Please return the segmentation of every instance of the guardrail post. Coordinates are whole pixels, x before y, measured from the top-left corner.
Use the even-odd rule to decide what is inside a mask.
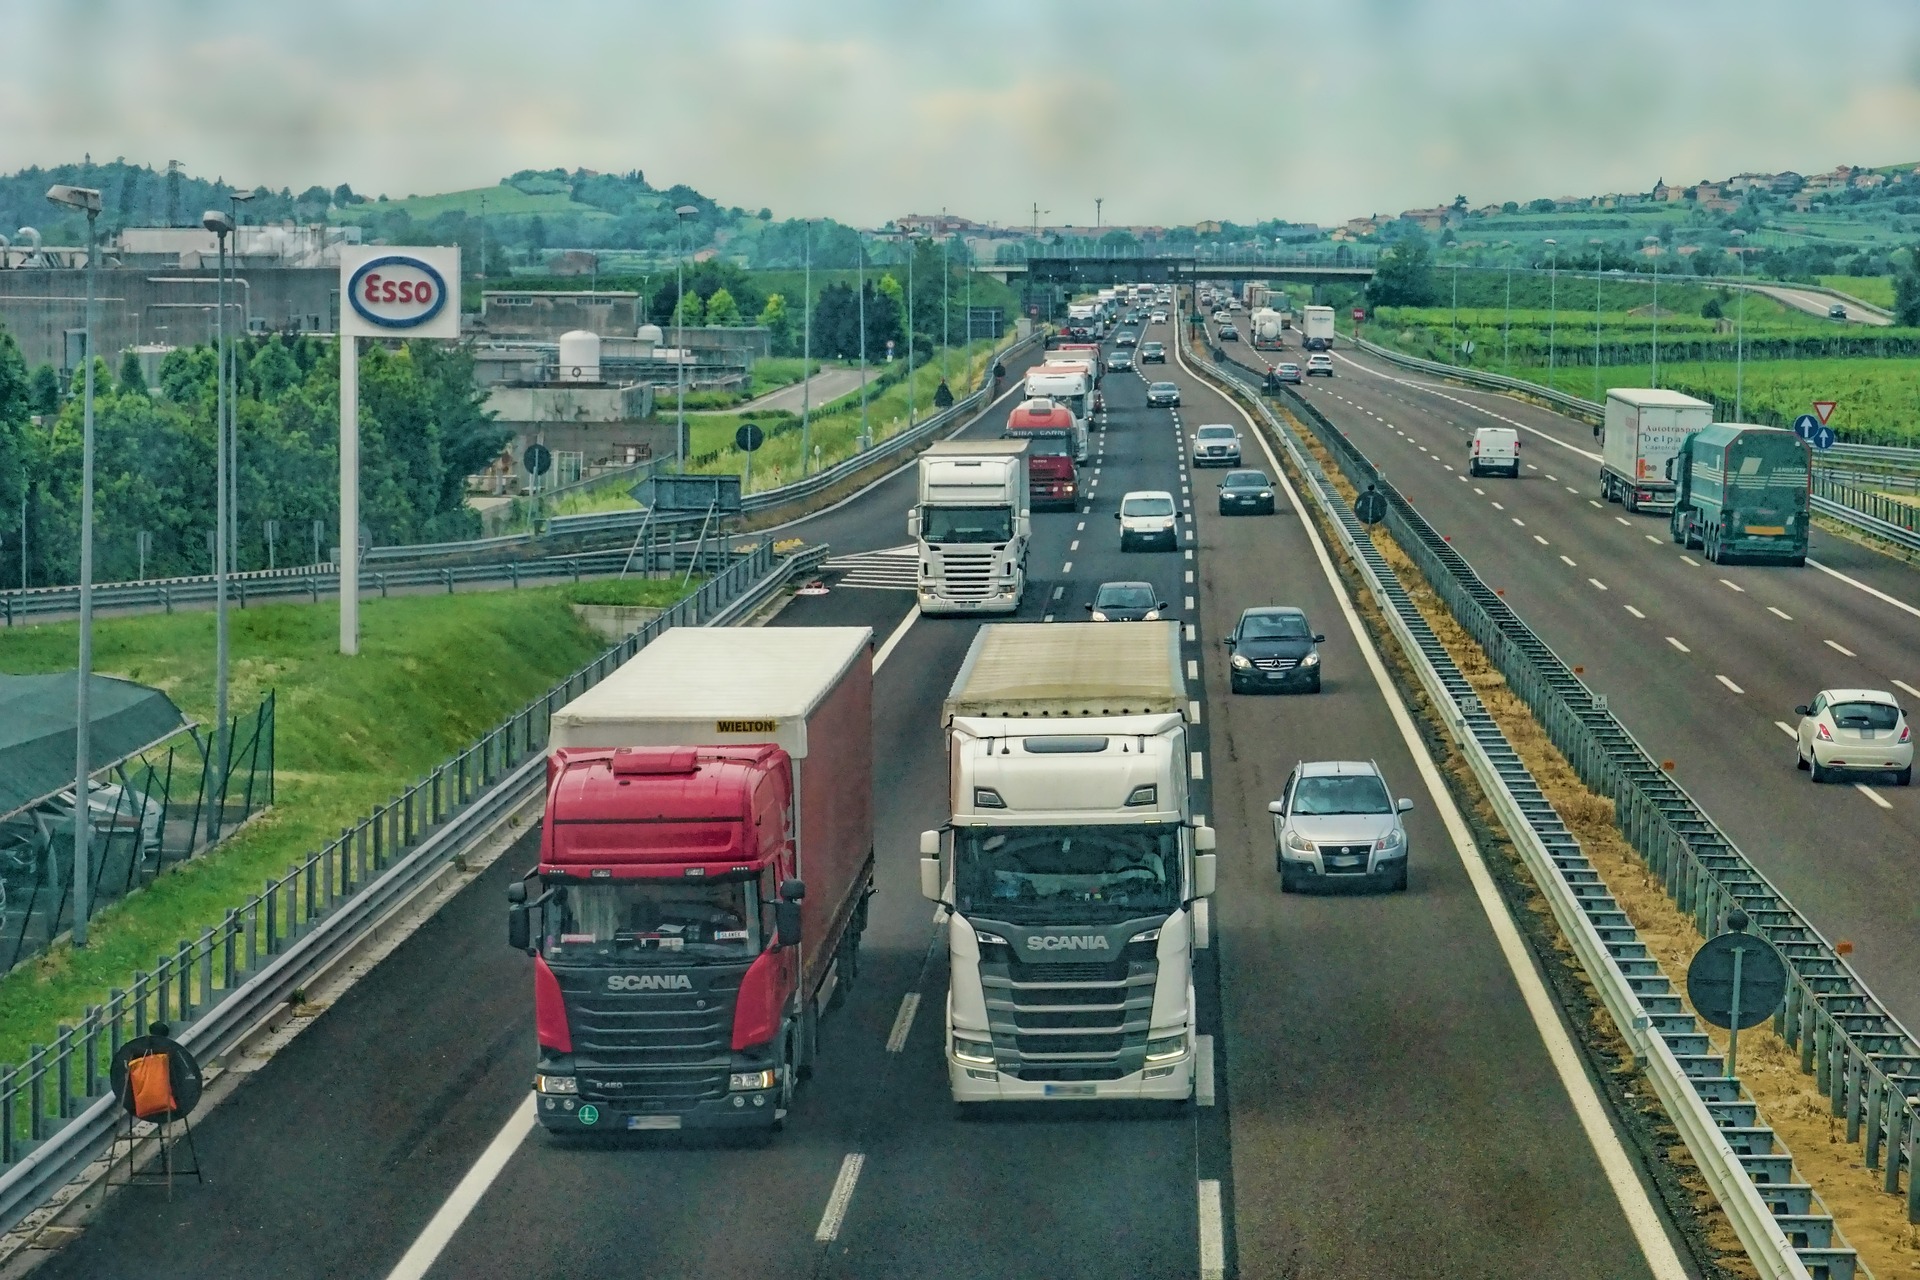
[[[101,1094],[99,1044],[102,1021],[102,1011],[100,1005],[91,1005],[87,1009],[82,1022],[84,1040],[83,1059],[83,1071],[84,1097],[93,1098]]]
[[[213,957],[215,948],[215,931],[211,926],[204,929],[197,947],[200,961],[200,991],[199,1006],[204,1009],[213,1003],[214,993]]]
[[[236,938],[240,928],[237,909],[229,909],[222,927],[222,989],[229,994],[237,987]]]
[[[57,1025],[56,1047],[57,1059],[57,1076],[56,1091],[57,1113],[63,1121],[72,1117],[72,1050],[73,1028],[68,1024],[62,1023]]]
[[[158,588],[165,615],[171,615],[173,611],[173,603],[171,589],[164,587]]]
[[[193,962],[191,941],[183,940],[177,944],[174,960],[175,979],[178,985],[177,1002],[179,1020],[184,1022],[190,1019],[193,1013],[192,994]]]
[[[1870,1068],[1866,1085],[1864,1159],[1865,1167],[1870,1170],[1879,1169],[1880,1149],[1885,1119],[1883,1112],[1883,1084],[1881,1074]]]
[[[44,1137],[44,1113],[45,1107],[44,1064],[45,1046],[38,1044],[32,1044],[25,1068],[29,1079],[29,1117],[28,1132],[30,1141],[38,1143]]]
[[[1883,1186],[1888,1193],[1897,1193],[1899,1189],[1899,1172],[1904,1159],[1910,1171],[1909,1182],[1909,1221],[1914,1219],[1913,1190],[1920,1182],[1911,1176],[1916,1156],[1914,1144],[1915,1130],[1910,1105],[1898,1096],[1898,1090],[1892,1090],[1896,1104],[1890,1107],[1887,1141],[1888,1148],[1884,1171]]]
[[[16,1158],[15,1151],[17,1072],[9,1072],[0,1083],[0,1164],[12,1164]]]
[[[278,883],[270,879],[265,884],[263,895],[266,916],[265,921],[265,955],[270,957],[278,952]]]
[[[153,981],[156,1005],[155,1020],[164,1023],[171,1021],[172,978],[168,956],[163,954],[157,958]]]

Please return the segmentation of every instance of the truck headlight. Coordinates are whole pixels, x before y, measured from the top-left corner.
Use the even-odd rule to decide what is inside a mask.
[[[757,1071],[731,1073],[729,1077],[729,1089],[735,1091],[749,1091],[770,1089],[775,1086],[776,1072],[772,1068]]]
[[[1182,1034],[1151,1039],[1147,1042],[1145,1058],[1149,1062],[1163,1062],[1183,1057],[1186,1051],[1186,1035]]]
[[[976,930],[976,942],[983,945],[994,945],[1003,946],[1008,945],[1003,937],[986,931]]]
[[[953,1041],[953,1055],[959,1061],[992,1065],[995,1061],[992,1043],[960,1038],[956,1036]]]
[[[538,1093],[557,1095],[574,1095],[578,1093],[577,1079],[570,1075],[559,1075],[536,1073],[534,1087]]]
[[[1236,653],[1230,657],[1230,665],[1237,670],[1245,670],[1250,668],[1252,664],[1250,660],[1243,655]]]

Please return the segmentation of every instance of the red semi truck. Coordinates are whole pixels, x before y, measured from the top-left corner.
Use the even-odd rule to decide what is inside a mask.
[[[1079,426],[1070,410],[1045,398],[1024,401],[1011,411],[1002,438],[1028,440],[1027,461],[1031,508],[1076,510],[1079,497],[1075,457],[1079,450]]]
[[[552,717],[547,799],[537,868],[509,887],[509,942],[532,956],[538,1059],[534,1083],[538,1119],[548,1129],[563,1132],[780,1126],[798,1080],[810,1072],[821,1014],[853,977],[873,882],[872,633],[870,628],[672,629]]]

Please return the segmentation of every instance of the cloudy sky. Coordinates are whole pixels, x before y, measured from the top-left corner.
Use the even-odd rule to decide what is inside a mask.
[[[656,186],[683,180],[724,203],[867,222],[943,208],[994,222],[1091,221],[1098,196],[1110,223],[1183,223],[1201,218],[1331,220],[1467,196],[1473,202],[1628,189],[1743,171],[1920,161],[1920,4],[1912,0],[993,0],[938,4],[912,0],[542,0],[244,0],[5,0],[0,59],[0,169],[114,155],[254,186],[336,185],[397,196],[486,185],[519,168],[643,169]]]

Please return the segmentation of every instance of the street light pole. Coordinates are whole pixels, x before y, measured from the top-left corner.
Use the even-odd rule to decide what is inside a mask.
[[[950,347],[950,306],[949,297],[950,275],[950,236],[942,235],[942,264],[943,268],[942,283],[942,340],[941,383],[945,386],[949,376],[948,351]]]
[[[1596,402],[1601,402],[1601,376],[1600,371],[1601,349],[1601,321],[1603,266],[1603,247],[1596,241],[1596,280],[1594,335],[1594,398]]]
[[[1658,340],[1658,286],[1659,264],[1658,237],[1650,235],[1644,238],[1643,242],[1654,249],[1653,258],[1653,325],[1652,366],[1650,384],[1653,388],[1658,388],[1658,359],[1659,355]]]
[[[238,368],[239,358],[238,337],[244,336],[247,326],[243,321],[239,334],[229,346],[227,365],[228,391],[226,402],[227,416],[228,497],[226,530],[229,564],[233,570],[239,569],[238,534]],[[228,277],[238,284],[239,250],[238,229],[241,224],[241,205],[253,199],[253,192],[229,192],[229,205],[232,223],[232,255]]]
[[[226,287],[228,238],[234,225],[231,215],[213,209],[203,214],[202,225],[217,236],[218,256],[216,367],[217,377],[216,414],[216,530],[214,550],[216,621],[215,724],[212,759],[214,776],[219,779],[212,794],[222,794],[228,751],[229,677],[228,580],[229,554],[229,438],[227,427],[229,404]],[[342,555],[351,554],[353,531],[342,528]]]
[[[805,255],[805,266],[803,290],[803,406],[801,440],[801,458],[802,478],[808,476],[811,456],[810,427],[811,361],[811,230],[813,219],[809,218],[804,221]]]
[[[1548,238],[1543,242],[1550,247],[1550,313],[1548,383],[1551,388],[1554,384],[1554,371],[1555,365],[1554,346],[1557,315],[1556,271],[1557,267],[1557,239]]]
[[[676,300],[674,317],[676,332],[677,400],[676,425],[676,470],[685,472],[688,452],[685,417],[686,375],[686,350],[684,344],[684,261],[686,254],[686,219],[698,214],[698,208],[688,205],[676,207],[680,237],[680,250],[676,262]]]
[[[859,348],[861,392],[861,449],[871,448],[872,442],[868,412],[867,337],[867,324],[865,312],[865,290],[864,265],[866,256],[864,243],[856,230],[856,254],[858,278],[858,300]]]
[[[99,190],[57,184],[46,193],[51,202],[84,211],[88,221],[83,352],[83,473],[82,477],[78,665],[76,694],[75,778],[72,944],[77,948],[87,947],[91,901],[90,740],[90,686],[92,657],[94,460],[94,314],[97,247],[96,223],[102,206]]]
[[[1510,358],[1511,289],[1512,281],[1512,260],[1510,256],[1506,274],[1505,303],[1505,316],[1503,320],[1503,369],[1510,374],[1511,369]]]
[[[914,336],[914,262],[917,239],[909,233],[907,238],[908,274],[906,339],[907,353],[907,369],[906,378],[908,405],[908,429],[913,426],[915,419],[915,401],[913,377]]]
[[[1736,397],[1734,419],[1735,423],[1744,421],[1742,414],[1742,395],[1744,331],[1744,309],[1746,290],[1741,287],[1736,322]],[[1741,281],[1744,286],[1744,245],[1746,231],[1736,228],[1730,233],[1737,241],[1736,247]]]

